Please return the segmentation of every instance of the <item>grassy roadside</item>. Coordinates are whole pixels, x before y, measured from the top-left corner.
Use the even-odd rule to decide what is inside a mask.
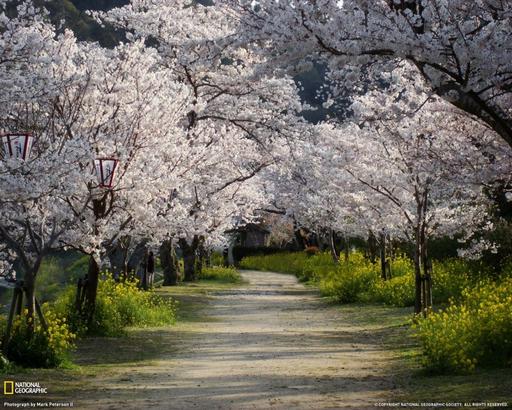
[[[178,302],[177,311],[177,323],[172,326],[141,328],[129,328],[124,337],[88,337],[78,341],[76,350],[72,354],[72,365],[66,368],[48,369],[26,369],[18,367],[12,372],[1,376],[0,380],[35,381],[48,388],[49,395],[45,396],[32,396],[35,398],[67,401],[89,394],[101,380],[114,376],[134,367],[151,366],[163,358],[174,357],[178,352],[187,347],[187,340],[192,337],[195,331],[200,331],[201,323],[212,320],[207,311],[210,295],[215,292],[232,288],[238,285],[214,280],[205,280],[194,283],[181,284],[176,287],[158,287],[155,291],[160,297],[171,297]],[[31,397],[18,399],[21,401],[31,399]]]
[[[427,373],[421,366],[421,352],[419,344],[415,338],[410,325],[412,316],[411,308],[400,308],[377,305],[369,305],[351,304],[340,307],[354,324],[375,327],[375,337],[380,338],[383,347],[392,353],[392,359],[388,365],[390,374],[392,374],[397,388],[393,401],[407,403],[430,402],[452,403],[456,402],[471,403],[507,402],[512,406],[512,369],[477,369],[473,374],[455,375],[444,375]]]
[[[120,338],[88,338],[81,341],[74,355],[75,365],[69,369],[35,370],[25,370],[2,378],[20,381],[38,381],[49,390],[49,395],[40,398],[65,401],[81,397],[109,398],[111,394],[127,394],[122,398],[128,401],[135,392],[120,390],[131,382],[132,375],[140,368],[149,369],[148,373],[152,375],[152,367],[167,361],[166,366],[172,366],[172,359],[179,352],[189,348],[188,340],[201,330],[202,324],[214,319],[207,313],[211,294],[238,286],[224,282],[207,280],[173,287],[156,288],[156,292],[162,297],[170,296],[178,301],[178,320],[176,326],[139,329],[129,329],[127,336]],[[391,355],[386,367],[396,387],[392,401],[403,402],[491,402],[510,401],[512,397],[512,376],[509,370],[492,370],[478,371],[471,375],[457,376],[438,376],[425,373],[420,367],[420,350],[417,342],[412,336],[410,328],[411,308],[402,308],[363,304],[332,305],[341,311],[349,326],[358,332],[364,332],[363,337],[377,342]],[[110,384],[119,383],[120,389],[118,393],[101,389],[102,381],[107,379]]]
[[[372,271],[373,267],[365,263],[364,259],[352,257],[351,263],[334,267],[328,253],[308,256],[304,253],[287,253],[275,255],[255,256],[246,258],[241,262],[244,268],[269,270],[294,274],[307,285],[317,289],[334,302],[343,303],[338,309],[346,313],[354,327],[366,326],[371,331],[366,337],[377,339],[382,347],[392,353],[392,360],[388,363],[389,373],[395,380],[397,402],[460,402],[465,403],[508,402],[512,408],[512,369],[485,367],[485,363],[479,364],[476,371],[468,374],[449,374],[443,375],[430,373],[422,368],[422,352],[419,339],[415,338],[411,329],[412,307],[402,308],[390,306],[411,306],[414,301],[414,284],[410,261],[402,258],[395,261],[392,279],[384,283],[379,282],[378,273]],[[458,297],[458,303],[462,303],[462,290],[466,287],[474,289],[473,281],[485,272],[477,270],[473,272],[470,265],[458,259],[439,264],[436,269],[437,296],[436,307],[446,307],[450,297]],[[477,340],[479,325],[484,325],[498,332],[508,327],[493,323],[502,316],[493,313],[483,317],[486,322],[472,321],[473,327],[470,329],[455,321],[448,322],[448,327],[458,325],[469,335],[469,340],[462,339],[460,344],[458,337],[436,328],[428,335],[423,331],[423,339],[446,349],[456,346],[466,346],[463,342]],[[495,302],[493,297],[481,298],[486,304],[489,299],[489,310],[510,305],[498,303],[509,294],[504,290],[505,297]],[[487,285],[485,294],[496,295],[495,289]],[[497,345],[489,354],[497,358]],[[465,350],[451,349],[460,355]],[[508,284],[503,281],[502,287],[507,289]],[[511,338],[503,337],[504,343]],[[385,301],[387,306],[377,304]],[[492,346],[492,341],[484,346]],[[495,318],[491,322],[488,317]],[[473,297],[472,301],[480,299]]]

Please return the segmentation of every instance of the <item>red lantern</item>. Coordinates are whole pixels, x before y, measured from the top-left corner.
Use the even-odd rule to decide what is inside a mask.
[[[33,144],[34,136],[30,133],[11,133],[0,135],[2,150],[3,157],[16,158],[25,160],[29,158],[30,154]]]
[[[104,188],[112,188],[113,185],[114,175],[119,161],[114,158],[99,158],[94,161],[95,165],[96,174],[98,179],[99,187]]]

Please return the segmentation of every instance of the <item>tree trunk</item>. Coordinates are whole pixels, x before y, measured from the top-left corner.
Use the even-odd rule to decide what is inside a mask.
[[[344,261],[347,262],[349,261],[350,251],[349,245],[350,247],[350,245],[348,237],[345,234],[344,236]]]
[[[370,229],[369,233],[367,245],[368,245],[368,255],[370,260],[372,264],[375,264],[377,260],[377,240],[373,232]]]
[[[164,241],[161,245],[160,250],[160,261],[162,266],[164,278],[163,285],[166,286],[176,286],[178,282],[177,258],[172,239]]]
[[[425,317],[431,309],[432,305],[432,291],[431,286],[432,286],[430,261],[428,257],[427,247],[426,228],[425,223],[423,223],[421,229],[420,241],[422,273],[423,284],[422,291],[422,310]]]
[[[204,261],[206,256],[206,251],[204,246],[205,240],[204,236],[200,236],[197,243],[196,258],[195,274],[197,278],[201,275]]]
[[[110,262],[110,270],[112,273],[115,280],[126,279],[128,271],[128,252],[130,239],[129,237],[125,237],[119,239],[116,243],[116,245],[109,248],[107,252],[108,258]]]
[[[294,217],[293,220],[293,226],[295,242],[297,247],[297,250],[301,251],[305,249],[307,245],[306,241],[303,235],[302,229],[298,226],[297,222]]]
[[[128,260],[127,265],[127,271],[132,272],[136,275],[139,271],[142,263],[143,263],[144,257],[146,250],[147,241],[144,240],[138,243],[135,247]]]
[[[149,285],[148,270],[148,250],[145,246],[143,257],[141,262],[139,266],[139,275],[141,286],[144,290],[148,290]]]
[[[86,279],[85,288],[85,299],[82,313],[84,318],[89,328],[92,323],[94,316],[95,307],[96,303],[97,293],[100,271],[99,265],[93,256],[91,255],[89,259],[89,264],[88,271]]]
[[[415,243],[414,260],[415,282],[415,314],[420,314],[422,309],[422,290],[421,263],[420,259],[421,257],[420,241],[419,236],[417,233]]]
[[[28,311],[26,316],[27,326],[29,336],[32,336],[34,332],[35,316],[36,311],[35,292],[35,285],[36,275],[33,270],[29,270],[25,272],[24,278],[23,285],[25,296],[25,305]]]
[[[179,238],[179,244],[183,254],[184,268],[184,281],[196,281],[196,252],[198,244],[198,238],[197,235],[195,235],[190,246],[185,238]]]
[[[329,240],[330,250],[331,256],[335,264],[339,262],[339,256],[336,247],[336,234],[334,230],[333,229],[329,229]]]
[[[386,236],[384,232],[381,232],[379,236],[380,253],[381,275],[381,276],[383,280],[387,280],[386,259]]]

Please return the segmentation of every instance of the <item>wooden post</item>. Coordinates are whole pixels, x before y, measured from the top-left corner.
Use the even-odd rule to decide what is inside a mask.
[[[334,263],[338,263],[339,261],[339,256],[337,252],[336,245],[336,235],[335,231],[331,228],[329,230],[329,243],[331,255],[332,258]]]
[[[23,310],[23,282],[20,282],[18,290],[18,295],[16,309],[16,313],[18,316],[22,314]]]
[[[385,263],[386,279],[387,280],[391,279],[392,275],[391,274],[391,263],[390,259],[386,259]]]
[[[75,299],[75,308],[76,312],[80,313],[81,311],[81,302],[82,286],[83,288],[82,282],[82,278],[79,278],[77,282],[77,287]]]
[[[427,275],[423,274],[421,278],[422,280],[422,308],[423,316],[426,317],[428,312],[428,299],[427,295],[428,291],[427,290],[428,282]]]
[[[343,236],[344,240],[344,246],[345,244],[344,251],[344,261],[347,263],[349,260],[350,254],[350,250],[349,246],[350,246],[349,238],[346,234]]]
[[[384,231],[383,230],[380,234],[380,252],[381,272],[381,276],[383,280],[387,280],[386,263],[386,236]]]
[[[79,305],[79,309],[78,313],[82,314],[86,296],[86,292],[87,282],[88,281],[87,277],[86,277],[82,279],[81,283]]]
[[[433,300],[432,289],[433,285],[432,276],[432,263],[431,259],[427,259],[426,268],[426,277],[427,285],[426,283],[427,293],[426,295],[427,299],[427,306],[429,310],[431,310],[433,306]]]
[[[2,342],[2,350],[6,348],[9,340],[14,318],[15,310],[18,303],[19,294],[21,290],[17,283],[17,287],[13,289],[13,295],[9,312],[8,320],[6,330],[3,341]]]
[[[48,334],[48,326],[44,317],[39,303],[37,299],[35,299],[35,303],[36,311],[42,326],[46,333]]]

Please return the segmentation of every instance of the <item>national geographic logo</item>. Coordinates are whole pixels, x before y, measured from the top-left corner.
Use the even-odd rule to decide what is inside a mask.
[[[47,388],[41,386],[39,382],[24,382],[4,381],[4,386],[3,393],[4,395],[25,394],[47,394]]]
[[[12,381],[4,381],[4,395],[13,395],[14,393],[14,382]]]

